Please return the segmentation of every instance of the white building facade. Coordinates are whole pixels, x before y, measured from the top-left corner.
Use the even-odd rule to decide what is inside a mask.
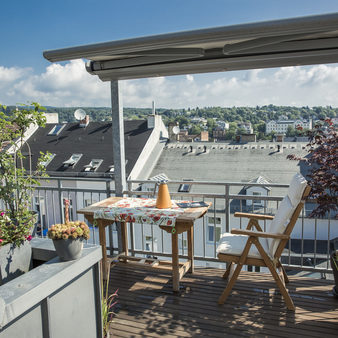
[[[307,129],[311,130],[312,128],[312,120],[310,119],[309,121],[299,120],[282,120],[276,121],[272,120],[267,123],[266,124],[266,134],[268,134],[274,131],[275,132],[279,134],[286,134],[287,131],[289,126],[290,126],[295,129],[296,129],[300,127],[303,129]]]

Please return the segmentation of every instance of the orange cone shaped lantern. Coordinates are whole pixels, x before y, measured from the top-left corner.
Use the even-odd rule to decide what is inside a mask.
[[[165,183],[168,181],[162,181],[158,183],[159,185],[158,194],[156,202],[156,207],[160,209],[172,208],[171,207],[172,205],[168,187],[169,186]]]

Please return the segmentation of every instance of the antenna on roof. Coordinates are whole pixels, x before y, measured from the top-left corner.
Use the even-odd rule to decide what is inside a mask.
[[[75,119],[80,121],[84,119],[85,119],[86,115],[86,112],[82,109],[76,109],[74,113],[74,115]]]

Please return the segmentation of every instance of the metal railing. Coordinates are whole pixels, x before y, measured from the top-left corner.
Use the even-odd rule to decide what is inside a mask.
[[[281,196],[246,195],[230,193],[231,189],[245,187],[246,183],[226,182],[168,181],[172,200],[199,200],[212,202],[212,206],[204,217],[195,222],[195,238],[194,242],[195,250],[195,259],[200,265],[223,266],[217,259],[216,250],[220,233],[227,232],[233,227],[244,228],[246,224],[242,219],[233,217],[234,212],[239,211],[256,213],[273,214],[278,207],[278,203],[282,200]],[[42,180],[32,199],[32,209],[39,212],[39,220],[36,235],[44,237],[49,226],[53,224],[63,222],[64,218],[63,201],[66,198],[70,200],[70,219],[83,219],[83,215],[77,215],[75,211],[105,198],[114,195],[113,183],[110,179],[88,178],[48,178],[48,181]],[[334,237],[338,237],[338,222],[329,218],[323,220],[307,218],[309,211],[305,206],[296,224],[296,233],[294,231],[286,249],[283,254],[283,263],[289,269],[324,273],[331,272],[329,264],[330,246],[331,241]],[[170,235],[157,227],[144,224],[128,224],[130,254],[162,257],[170,257]],[[129,196],[148,196],[155,197],[151,187],[155,185],[154,181],[144,180],[130,180],[128,184],[128,190],[124,193]],[[113,225],[107,228],[107,247],[111,254],[119,251],[118,244],[118,234]],[[179,234],[180,258],[187,258],[187,241],[186,234]],[[177,186],[189,183],[195,192],[178,192]],[[91,242],[98,243],[98,231],[91,225]],[[286,189],[289,185],[279,184],[263,184],[272,188],[281,188]],[[249,183],[253,187],[262,187],[262,185]],[[146,191],[139,190],[147,186]],[[263,228],[267,226],[265,221]]]

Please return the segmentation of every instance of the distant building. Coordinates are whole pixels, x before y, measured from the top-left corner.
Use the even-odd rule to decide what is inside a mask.
[[[300,120],[280,120],[276,121],[272,120],[266,123],[266,134],[268,134],[272,132],[273,131],[279,134],[286,134],[287,131],[289,126],[290,126],[296,130],[299,126],[303,129],[312,129],[312,122],[311,118],[309,121],[302,120],[298,119]]]
[[[253,129],[251,123],[249,122],[242,122],[244,123],[239,123],[238,126],[238,128],[246,130],[245,131],[245,133],[250,134],[254,133],[253,132]]]
[[[243,188],[245,189],[246,195],[257,196],[268,196],[271,189],[267,186],[264,185],[260,186],[255,186],[250,184],[266,184],[266,185],[270,183],[264,177],[260,176],[258,176],[258,177],[248,182],[249,184]],[[248,207],[253,205],[257,207],[264,207],[264,202],[263,200],[249,199],[247,200],[246,201],[246,206],[249,206]]]
[[[214,127],[212,134],[214,139],[223,140],[225,139],[226,135],[226,130],[220,127],[216,127],[215,129]]]
[[[227,122],[218,120],[217,122],[216,120],[217,127],[218,127],[224,130],[228,130],[230,126],[228,122],[227,124]]]
[[[240,142],[243,143],[252,142],[256,142],[256,134],[252,133],[253,134],[241,134],[240,137]]]

